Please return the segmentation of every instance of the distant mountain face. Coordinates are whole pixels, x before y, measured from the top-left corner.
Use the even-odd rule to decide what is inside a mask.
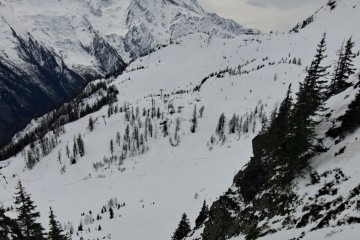
[[[209,14],[194,0],[94,0],[90,1],[72,0],[1,0],[0,6],[0,106],[3,111],[0,117],[0,142],[24,125],[28,120],[35,116],[43,113],[57,104],[69,99],[84,86],[90,80],[113,74],[122,71],[126,66],[125,62],[147,53],[157,45],[169,44],[173,40],[191,33],[206,32],[214,36],[224,38],[231,38],[242,34],[258,32],[256,30],[246,29],[233,21],[221,18],[215,14]]]

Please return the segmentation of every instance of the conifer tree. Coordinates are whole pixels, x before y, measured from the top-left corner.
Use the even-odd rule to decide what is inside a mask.
[[[203,105],[202,105],[199,111],[199,117],[202,118],[203,117],[204,109],[205,111],[205,106]]]
[[[310,104],[307,106],[308,112],[307,116],[320,109],[322,104],[326,98],[325,94],[326,84],[325,86],[326,80],[323,78],[328,74],[327,70],[330,66],[322,66],[322,61],[328,56],[325,55],[326,47],[326,34],[324,34],[323,37],[318,45],[314,59],[311,64],[308,70],[308,73],[303,83],[300,83],[300,89],[298,95],[298,101],[297,99],[298,104]]]
[[[81,157],[85,155],[85,148],[83,140],[81,136],[81,134],[79,134],[77,140],[77,144],[79,153]]]
[[[225,115],[226,114],[222,113],[219,119],[218,124],[216,130],[217,135],[220,137],[221,140],[224,136],[225,132]]]
[[[67,158],[71,159],[70,158],[70,152],[68,144],[66,146],[66,152]]]
[[[109,209],[110,220],[111,219],[115,218],[114,217],[114,212],[111,206]]]
[[[36,162],[36,160],[31,150],[30,149],[27,153],[27,157],[26,166],[30,169],[32,169],[34,166]]]
[[[20,227],[22,233],[27,240],[40,240],[44,239],[42,234],[43,229],[41,225],[35,221],[40,217],[40,213],[36,211],[36,207],[31,199],[30,194],[26,193],[20,181],[19,181],[16,189],[18,190],[15,194],[15,203],[18,214],[17,220]]]
[[[238,118],[234,113],[233,115],[229,122],[229,132],[230,134],[234,134],[236,131],[238,122]]]
[[[205,200],[204,199],[203,205],[200,212],[198,217],[196,218],[195,223],[195,229],[199,229],[208,217],[209,213],[209,209],[207,205]]]
[[[184,213],[180,222],[177,229],[175,231],[172,237],[172,240],[182,240],[186,237],[187,237],[191,230],[190,226],[189,221],[185,213]]]
[[[197,126],[197,111],[196,107],[197,109],[196,105],[194,106],[193,115],[191,121],[191,130],[190,128],[191,133],[195,133]]]
[[[55,218],[56,217],[53,212],[52,208],[50,206],[49,221],[49,230],[47,239],[50,240],[65,240],[67,239],[63,233],[62,233],[63,231],[60,224]]]
[[[329,97],[333,95],[337,94],[341,92],[351,85],[350,83],[346,82],[346,80],[348,80],[351,75],[355,73],[355,70],[353,62],[355,55],[352,51],[353,48],[355,44],[354,43],[350,37],[346,43],[345,48],[342,44],[342,46],[338,53],[339,58],[338,59],[333,76],[331,83],[328,90],[328,95]]]
[[[76,140],[74,135],[73,142],[73,157],[75,160],[78,153],[77,141]]]
[[[114,152],[114,146],[112,138],[110,141],[110,150],[112,156]]]
[[[94,127],[94,122],[92,116],[89,117],[88,127],[91,132],[93,131]]]
[[[162,127],[162,131],[164,135],[164,137],[168,136],[168,121],[166,120],[161,123]]]
[[[124,137],[122,138],[124,138],[124,142],[126,143],[130,143],[130,131],[128,123],[125,129]]]
[[[116,142],[120,147],[121,145],[121,137],[119,132],[117,132],[116,135]]]
[[[285,146],[286,142],[286,138],[290,131],[291,125],[290,118],[293,105],[293,101],[291,89],[291,85],[290,83],[288,90],[284,99],[280,105],[279,109],[275,108],[272,118],[271,123],[267,131],[267,148],[266,152],[273,158],[278,157],[275,155],[279,155]]]
[[[83,225],[81,221],[78,227],[78,231],[81,231],[79,232],[83,231]]]
[[[319,116],[321,112],[325,110],[323,106],[326,98],[324,88],[325,90],[325,82],[323,78],[327,73],[327,66],[321,66],[322,62],[325,57],[325,39],[326,35],[325,34],[318,46],[316,55],[308,71],[308,74],[302,84],[301,82],[297,96],[296,103],[295,103],[291,118],[291,131],[288,135],[286,141],[286,149],[288,161],[291,166],[290,171],[290,177],[291,179],[309,164],[307,161],[310,155],[316,148],[321,150],[321,146],[316,144],[315,131],[315,126],[319,123],[314,120],[314,116]]]

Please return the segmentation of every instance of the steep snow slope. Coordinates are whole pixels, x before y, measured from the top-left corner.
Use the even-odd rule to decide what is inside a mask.
[[[51,205],[61,222],[71,221],[75,229],[74,239],[94,239],[108,236],[112,239],[170,239],[184,211],[189,216],[192,226],[204,199],[209,203],[213,202],[228,189],[236,172],[251,158],[251,140],[261,128],[260,110],[269,115],[276,103],[282,100],[289,84],[297,91],[298,84],[306,75],[305,69],[310,63],[323,32],[327,32],[327,64],[332,64],[336,59],[336,51],[344,40],[352,36],[356,43],[360,42],[360,36],[351,23],[357,19],[357,9],[350,4],[345,9],[335,8],[333,12],[323,11],[316,21],[298,33],[238,37],[233,39],[220,39],[204,34],[192,34],[178,39],[172,44],[136,60],[129,65],[123,75],[109,81],[109,85],[114,84],[119,91],[117,105],[131,113],[131,108],[139,107],[139,115],[134,122],[126,120],[126,113],[120,112],[108,115],[108,107],[91,114],[96,123],[92,133],[88,128],[88,116],[65,126],[65,133],[59,135],[58,143],[48,156],[42,157],[32,170],[26,169],[24,158],[30,146],[21,154],[1,163],[1,185],[3,189],[0,199],[5,208],[13,204],[12,198],[17,180],[21,179],[26,189],[32,196],[42,214],[41,221],[47,227],[46,213]],[[338,192],[346,197],[350,189],[360,183],[354,163],[357,157],[357,131],[339,146],[334,146],[332,142],[327,143],[332,150],[314,160],[313,168],[321,174],[325,171],[339,168],[351,179],[340,184]],[[125,129],[129,124],[130,134],[141,124],[139,131],[145,135],[146,116],[142,116],[142,107],[152,111],[154,103],[161,115],[150,120],[154,129],[154,137],[149,136],[142,151],[138,151],[132,156],[128,153],[125,159],[119,159],[124,151],[122,146]],[[254,119],[247,133],[226,134],[226,139],[223,143],[217,138],[215,131],[220,114],[224,112],[228,120],[235,113],[248,118],[252,115]],[[332,228],[309,232],[310,225],[305,229],[280,232],[268,239],[286,239],[299,236],[303,231],[307,231],[306,238],[326,239]],[[357,90],[350,89],[328,102],[328,106],[336,111],[332,118],[344,111]],[[66,155],[66,144],[72,153],[73,139],[80,134],[85,141],[85,155],[77,158],[77,164],[71,164]],[[306,186],[309,179],[298,179],[299,195],[314,195],[327,179],[323,179],[317,186]],[[180,118],[179,145],[172,147],[168,136],[164,137],[162,130],[166,119],[169,128],[170,136],[174,140],[176,119]],[[195,133],[189,133],[195,103],[198,108],[205,106],[203,117],[198,119],[198,127]],[[115,218],[110,220],[108,212],[100,213],[105,204],[108,210],[109,200],[116,198],[121,207],[115,209]],[[359,234],[357,225],[336,228],[345,236]],[[86,99],[80,108],[94,103],[101,93],[96,93]],[[335,158],[333,154],[344,144],[349,144],[346,154]],[[321,21],[329,15],[333,16],[339,29]],[[121,133],[121,147],[116,144],[116,131]],[[198,91],[192,91],[203,79],[207,79]],[[42,121],[36,120],[25,131],[29,131]],[[114,141],[114,154],[110,152],[110,140]],[[81,220],[85,231],[76,231]],[[348,18],[340,18],[341,12],[346,10]],[[15,216],[15,212],[7,212],[7,216]],[[356,68],[360,67],[359,61],[356,57]],[[358,77],[354,76],[351,81],[358,82]],[[348,2],[338,1],[339,6]],[[57,159],[61,152],[61,164]],[[98,213],[102,219],[96,221]],[[100,224],[102,231],[96,230]],[[254,114],[256,106],[259,113]],[[295,57],[297,63],[291,63]],[[213,142],[209,141],[214,134]],[[214,76],[206,78],[215,72]],[[302,64],[297,64],[300,59]]]
[[[359,167],[357,162],[358,156],[358,147],[359,131],[349,134],[343,139],[333,139],[325,136],[325,132],[334,124],[339,124],[338,117],[343,115],[349,104],[360,89],[351,87],[344,92],[330,99],[326,104],[328,116],[323,118],[317,130],[318,137],[325,139],[324,146],[329,149],[326,153],[320,154],[311,160],[312,174],[306,174],[293,181],[292,189],[296,195],[296,201],[285,205],[285,212],[290,211],[282,215],[271,215],[264,219],[264,212],[271,211],[272,206],[267,208],[265,202],[262,207],[253,203],[247,205],[241,200],[241,196],[237,195],[239,189],[234,182],[228,193],[222,196],[235,199],[240,209],[260,209],[250,218],[243,222],[249,222],[248,229],[239,227],[242,223],[241,219],[247,218],[243,214],[234,212],[234,208],[227,202],[222,205],[233,219],[235,224],[231,226],[232,230],[228,231],[215,223],[208,229],[207,234],[215,229],[222,229],[231,236],[246,232],[257,227],[257,232],[252,232],[253,236],[241,236],[230,239],[253,239],[255,235],[260,239],[358,239],[359,207],[359,186],[360,180],[358,176]],[[357,21],[359,1],[342,1],[330,1],[306,22],[303,29],[293,36],[302,36],[304,41],[306,36],[310,36],[316,33],[327,32],[327,54],[331,57],[332,45],[343,38],[343,42],[350,37],[356,38],[355,43],[359,43],[359,37],[354,28],[353,23]],[[358,84],[360,74],[356,73],[350,81],[354,84]],[[265,191],[257,196],[260,201],[265,195]],[[217,207],[221,206],[221,201],[217,201]],[[319,180],[314,181],[317,175]],[[336,30],[330,29],[334,26]]]
[[[278,216],[262,221],[258,226],[263,227],[268,233],[258,239],[264,240],[277,239],[281,240],[298,238],[305,239],[358,239],[359,229],[358,223],[359,215],[359,186],[360,180],[359,175],[360,167],[358,162],[359,156],[359,139],[360,129],[349,135],[344,140],[337,142],[330,138],[326,140],[325,145],[330,150],[313,158],[311,162],[312,170],[312,174],[319,176],[319,180],[315,182],[310,174],[297,178],[294,182],[292,187],[298,196],[290,215],[288,216]],[[329,100],[326,106],[332,114],[331,118],[321,124],[318,129],[318,134],[322,137],[337,118],[345,113],[346,107],[354,98],[355,94],[359,93],[359,88],[355,88],[351,88]],[[300,227],[297,226],[301,219],[305,219],[305,225]],[[355,83],[359,83],[359,78],[357,74],[351,81]],[[241,240],[246,239],[245,236],[230,238],[236,240]]]

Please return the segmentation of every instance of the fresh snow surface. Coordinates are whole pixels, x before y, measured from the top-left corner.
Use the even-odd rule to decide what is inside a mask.
[[[138,59],[129,65],[126,72],[110,83],[116,85],[119,91],[117,104],[122,107],[125,101],[135,108],[150,107],[152,98],[171,123],[169,132],[173,132],[175,117],[181,117],[180,145],[172,148],[167,137],[163,139],[159,123],[155,127],[158,136],[148,141],[149,150],[144,155],[125,159],[122,165],[111,164],[95,170],[92,163],[101,162],[104,156],[110,157],[109,142],[113,138],[116,154],[122,150],[115,143],[116,132],[123,134],[127,123],[124,119],[124,113],[118,113],[107,118],[107,106],[91,115],[96,121],[93,133],[87,129],[89,116],[64,126],[66,133],[60,136],[60,144],[31,170],[26,169],[22,153],[0,164],[0,182],[1,190],[0,201],[5,207],[12,206],[16,183],[20,179],[42,213],[40,221],[47,227],[47,211],[51,205],[60,222],[69,226],[68,221],[73,224],[75,231],[72,239],[100,239],[104,238],[133,240],[144,239],[151,240],[170,239],[181,218],[182,212],[186,212],[193,226],[204,199],[209,205],[231,186],[233,177],[246,163],[252,155],[251,140],[262,126],[258,122],[255,131],[239,136],[228,136],[224,144],[216,144],[210,149],[209,140],[214,133],[220,114],[224,112],[228,120],[234,112],[242,116],[261,104],[269,117],[274,106],[282,100],[290,83],[294,92],[306,75],[305,67],[309,65],[315,53],[316,45],[321,39],[323,32],[327,33],[327,58],[324,64],[333,64],[342,42],[352,36],[356,44],[355,51],[359,51],[360,35],[356,26],[359,11],[350,2],[359,7],[357,0],[338,1],[338,5],[332,12],[326,7],[317,13],[314,22],[296,34],[265,34],[257,36],[244,36],[232,39],[220,39],[203,34],[192,34],[178,39],[174,43],[147,56]],[[329,169],[341,168],[352,179],[340,186],[345,196],[360,181],[358,171],[359,143],[356,137],[360,135],[358,131],[341,144],[349,144],[345,154],[335,158],[333,154],[342,146],[333,147],[331,151],[314,159],[313,166],[319,173]],[[303,239],[355,239],[360,232],[357,225],[308,232]],[[85,156],[78,159],[77,165],[70,165],[65,153],[66,144],[72,149],[72,138],[82,134],[85,144]],[[222,78],[210,77],[197,93],[191,90],[211,73],[244,65],[241,69],[250,73],[232,76],[227,74]],[[350,89],[345,93],[330,100],[328,104],[341,115],[357,90]],[[119,203],[125,202],[125,206],[115,210],[115,218],[110,220],[108,212],[100,214],[101,209],[111,198],[117,198]],[[198,108],[205,106],[204,117],[198,119],[198,130],[190,134],[190,121],[195,103]],[[288,230],[264,237],[263,239],[287,239],[299,236],[303,230]],[[307,179],[298,179],[299,195],[312,190],[305,187]],[[168,102],[176,107],[183,107],[182,112],[171,115],[167,113]],[[90,210],[95,221],[89,224],[84,221]],[[301,59],[302,65],[287,63],[294,58]],[[77,227],[82,220],[85,231],[77,233]],[[189,90],[188,93],[171,95],[178,90]],[[60,170],[65,163],[67,171],[61,175]],[[57,159],[59,150],[62,155],[62,164]],[[360,68],[360,60],[356,57],[355,66]],[[100,221],[96,220],[97,213],[103,217]],[[6,212],[10,216],[15,216],[15,212]],[[95,100],[90,97],[87,101],[91,103]],[[102,231],[95,230],[101,224]],[[358,81],[355,75],[351,81]],[[264,64],[264,68],[256,68]],[[345,95],[351,96],[344,100]],[[238,236],[236,240],[244,239]]]

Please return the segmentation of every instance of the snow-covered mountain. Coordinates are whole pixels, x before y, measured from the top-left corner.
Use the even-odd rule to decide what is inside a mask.
[[[359,15],[360,5],[359,0],[339,0],[330,2],[315,14],[311,23],[296,32],[240,36],[226,39],[217,37],[206,32],[186,35],[173,40],[173,44],[163,47],[131,62],[124,72],[116,78],[98,80],[88,85],[80,96],[55,111],[35,120],[13,138],[13,143],[24,141],[26,147],[16,155],[0,163],[0,201],[7,210],[4,215],[15,218],[17,212],[11,209],[16,184],[19,179],[42,213],[40,220],[44,227],[48,225],[47,213],[50,205],[66,230],[72,233],[72,239],[170,239],[185,211],[192,227],[205,199],[210,207],[210,216],[205,225],[193,232],[189,239],[311,239],[357,239],[359,234],[359,148],[360,130],[334,139],[324,134],[331,128],[340,124],[339,117],[343,115],[359,90],[359,61],[360,37],[356,24]],[[317,154],[310,160],[311,170],[294,179],[285,192],[289,197],[275,207],[271,205],[272,198],[266,198],[266,190],[254,202],[247,204],[242,200],[238,171],[244,169],[253,155],[252,141],[277,105],[283,100],[290,83],[295,94],[306,76],[318,44],[326,31],[326,56],[322,65],[331,65],[330,73],[337,62],[339,49],[350,36],[355,43],[354,73],[347,82],[353,85],[325,102],[326,111],[320,119],[315,132],[328,150]],[[218,122],[225,117],[224,135],[219,134]],[[242,123],[232,132],[231,126],[232,119]],[[78,152],[79,143],[81,138],[85,148],[84,154]],[[25,143],[28,138],[39,139],[31,144]],[[202,11],[197,5],[192,5],[193,11]],[[114,210],[114,217],[110,219],[109,208]],[[324,78],[331,83],[331,73]],[[44,129],[52,129],[43,137]],[[280,207],[284,210],[280,215],[276,210]]]
[[[0,69],[1,95],[0,107],[5,110],[0,119],[0,133],[4,138],[20,127],[32,117],[37,116],[77,94],[84,86],[87,81],[121,72],[124,68],[127,62],[141,55],[146,54],[158,45],[166,45],[178,38],[191,33],[200,32],[207,32],[216,37],[231,38],[246,33],[253,33],[258,31],[246,29],[233,21],[221,18],[215,14],[206,13],[195,0],[176,0],[172,1],[160,0],[123,0],[119,1],[111,0],[76,1],[70,0],[21,0],[17,1],[3,0],[0,4]]]

